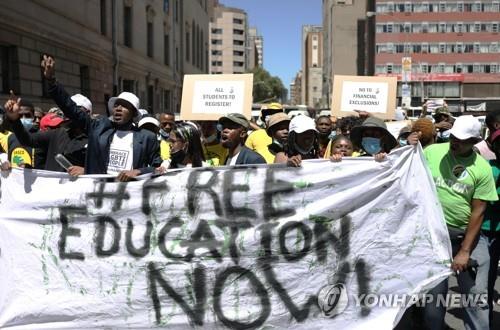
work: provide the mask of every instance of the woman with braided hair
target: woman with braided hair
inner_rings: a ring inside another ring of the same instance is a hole
[[[179,123],[172,130],[169,137],[171,161],[168,169],[190,167],[200,167],[205,166],[204,163],[205,159],[202,146],[200,128],[194,123],[189,121],[187,122]]]

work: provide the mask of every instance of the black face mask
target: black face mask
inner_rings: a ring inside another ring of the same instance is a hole
[[[186,156],[186,151],[185,153],[184,149],[181,149],[173,153],[171,153],[171,159],[174,164],[181,164],[184,160]]]

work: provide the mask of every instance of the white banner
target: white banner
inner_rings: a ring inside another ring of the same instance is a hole
[[[420,293],[449,276],[450,248],[448,236],[431,177],[424,164],[421,149],[405,147],[390,155],[387,161],[379,163],[370,158],[353,158],[337,163],[321,160],[305,162],[301,168],[258,166],[254,167],[181,170],[157,178],[123,184],[88,178],[71,179],[64,175],[41,171],[17,170],[2,173],[0,215],[0,327],[16,329],[133,328],[166,327],[170,329],[201,328],[213,329],[276,328],[301,329],[391,329],[403,312],[403,308],[383,306],[366,298]]]

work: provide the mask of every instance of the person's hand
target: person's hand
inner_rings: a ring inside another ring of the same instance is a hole
[[[462,272],[466,270],[467,268],[470,256],[470,253],[466,251],[462,250],[460,250],[457,255],[453,258],[453,261],[451,267],[455,272]]]
[[[167,170],[168,169],[163,166],[159,166],[161,167],[157,167],[155,170],[156,174],[165,174]]]
[[[353,110],[358,113],[359,118],[363,119],[367,119],[368,117],[372,116],[372,114],[366,111],[357,110]]]
[[[387,157],[386,158],[387,154],[383,152],[376,154],[373,156],[375,161],[377,162],[381,162],[385,161]]]
[[[451,129],[453,125],[449,122],[445,121],[440,121],[442,122],[436,123],[434,124],[436,129],[441,130],[447,130]]]
[[[20,117],[19,111],[20,107],[19,104],[21,100],[21,99],[16,97],[12,90],[10,90],[10,95],[8,100],[5,104],[4,106],[7,118],[11,121],[15,121],[19,119]]]
[[[84,174],[84,168],[79,166],[70,166],[67,171],[70,176],[76,177]]]
[[[133,169],[135,170],[126,170],[119,173],[117,177],[117,180],[121,182],[127,182],[139,175],[140,175],[140,171],[137,169]]]
[[[330,161],[334,162],[338,162],[342,161],[342,154],[332,154],[330,158],[329,157]]]
[[[11,168],[11,164],[7,159],[6,161],[0,162],[0,170],[4,171],[8,171],[11,170],[12,166]]]
[[[300,167],[301,165],[301,159],[302,161],[301,155],[294,155],[296,156],[289,157],[287,161],[287,166],[292,167]]]
[[[45,78],[49,80],[53,80],[54,79],[55,67],[55,61],[51,56],[44,54],[41,62],[41,66],[43,70],[43,74]]]
[[[418,144],[420,137],[421,139],[422,134],[419,130],[418,132],[414,132],[410,134],[407,138],[408,145],[412,145],[414,146]]]

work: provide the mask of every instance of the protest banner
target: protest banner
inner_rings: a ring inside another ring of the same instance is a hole
[[[63,174],[40,171],[17,170],[2,173],[0,208],[0,328],[135,328],[166,327],[174,329],[199,328],[216,329],[281,328],[300,329],[390,329],[402,315],[404,308],[381,306],[366,298],[390,294],[418,294],[440,282],[449,275],[451,259],[449,238],[430,173],[426,169],[420,148],[406,147],[391,153],[385,162],[376,162],[369,158],[346,158],[340,164],[324,160],[305,161],[300,169],[262,165],[249,167],[177,170],[160,177],[129,183],[104,182],[94,178],[71,179]]]
[[[371,113],[380,118],[385,119],[394,119],[394,114],[396,107],[396,97],[397,79],[394,77],[381,77],[351,76],[335,75],[334,80],[332,104],[332,111],[334,116],[341,117],[356,115],[356,111],[365,111]]]
[[[184,78],[180,118],[182,120],[218,120],[220,117],[229,113],[239,113],[244,115],[247,119],[251,118],[252,95],[253,83],[253,74],[224,74],[222,75],[185,75]]]

